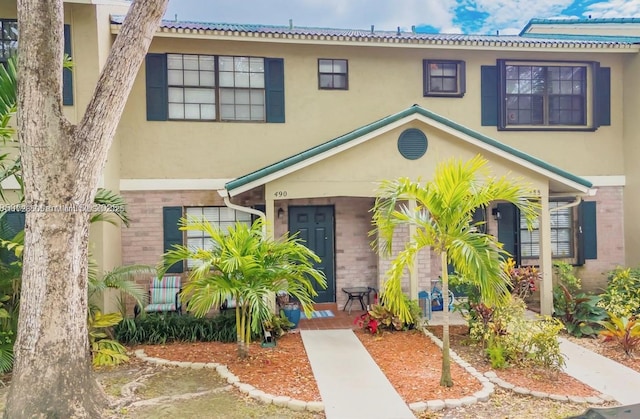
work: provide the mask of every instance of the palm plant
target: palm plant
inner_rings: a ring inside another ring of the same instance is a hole
[[[313,302],[312,298],[317,295],[313,286],[314,282],[326,288],[326,281],[323,273],[312,267],[320,259],[296,237],[284,237],[280,239],[266,239],[262,232],[263,222],[260,218],[250,226],[243,223],[236,223],[225,231],[213,226],[205,220],[191,219],[181,219],[180,230],[204,232],[210,239],[212,244],[210,249],[194,248],[178,245],[164,254],[159,276],[163,276],[169,267],[178,262],[189,260],[195,261],[196,267],[190,271],[188,281],[184,287],[181,297],[192,313],[200,317],[208,313],[211,308],[220,306],[228,299],[236,300],[235,306],[238,353],[240,357],[247,357],[252,333],[261,333],[263,322],[271,318],[274,294],[285,292],[299,301],[306,313],[310,313]]]
[[[450,370],[448,294],[448,264],[452,264],[459,275],[478,287],[484,303],[495,304],[507,299],[509,278],[502,266],[503,260],[509,256],[494,236],[481,232],[480,223],[473,223],[473,213],[478,208],[485,208],[495,201],[506,201],[515,204],[526,218],[530,227],[537,216],[539,209],[538,197],[531,188],[503,177],[497,178],[490,176],[486,159],[478,155],[466,162],[454,159],[438,164],[432,180],[424,185],[406,178],[384,182],[380,185],[373,211],[374,229],[371,234],[378,234],[374,244],[382,254],[391,255],[394,230],[401,225],[412,225],[416,227],[415,232],[392,262],[382,294],[384,300],[389,309],[397,313],[403,321],[409,320],[410,312],[401,288],[401,281],[405,268],[412,269],[417,252],[426,247],[440,255],[442,267],[442,292],[444,297],[443,358],[440,386],[453,386]],[[407,201],[415,201],[416,205],[408,205]]]

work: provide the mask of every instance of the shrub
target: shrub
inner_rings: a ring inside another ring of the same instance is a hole
[[[560,284],[553,290],[554,310],[554,315],[560,319],[570,334],[577,337],[592,336],[597,334],[598,322],[606,318],[606,313],[604,309],[597,304],[600,302],[600,297],[595,295],[589,295],[581,293],[574,296],[564,284]]]
[[[143,317],[125,319],[115,327],[115,337],[119,342],[130,345],[141,344],[162,344],[175,341],[182,342],[211,341],[236,342],[235,314],[232,310],[212,317],[197,318],[189,315],[165,314],[149,314]]]
[[[610,321],[601,321],[600,324],[605,328],[598,334],[604,338],[604,341],[615,341],[621,346],[627,356],[631,356],[640,344],[640,323],[634,318],[618,317],[610,313]]]
[[[640,269],[634,269],[618,267],[608,273],[608,284],[606,290],[601,296],[601,300],[599,304],[605,311],[617,317],[629,317],[640,314]]]
[[[369,333],[376,334],[384,330],[393,330],[398,331],[411,329],[417,326],[420,326],[422,311],[417,301],[407,299],[406,304],[408,305],[410,316],[410,322],[403,322],[398,314],[394,314],[390,309],[385,306],[378,304],[372,305],[368,311],[355,319],[354,324],[362,328]]]
[[[537,289],[537,284],[540,279],[540,272],[535,266],[524,266],[516,267],[514,260],[510,258],[505,265],[505,269],[510,278],[510,284],[508,285],[511,292],[512,296],[525,300]]]
[[[576,277],[574,273],[574,268],[571,264],[564,262],[553,262],[554,273],[556,274],[557,282],[565,285],[570,292],[574,294],[581,290],[582,286],[580,278]]]
[[[511,364],[525,366],[538,366],[550,369],[559,369],[564,363],[557,338],[558,333],[563,327],[562,323],[557,320],[548,317],[535,321],[528,320],[525,316],[525,304],[521,299],[513,297],[509,304],[497,307],[488,307],[483,304],[475,304],[471,312],[476,320],[470,321],[470,337],[486,346],[486,352],[493,366],[497,368]]]

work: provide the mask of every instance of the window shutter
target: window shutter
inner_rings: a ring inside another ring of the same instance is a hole
[[[284,85],[284,60],[279,58],[265,58],[265,80],[266,122],[273,123],[285,123],[285,108]]]
[[[578,265],[583,265],[586,259],[597,259],[597,237],[596,202],[592,201],[584,201],[579,205],[578,210],[579,225],[578,234]]]
[[[20,232],[24,230],[25,226],[25,212],[8,212],[0,219],[0,238],[4,240],[11,240]],[[6,249],[5,247],[0,250],[0,260],[7,265],[13,262],[17,261],[17,259],[14,252]]]
[[[173,248],[173,245],[183,245],[183,235],[181,230],[179,230],[178,223],[182,215],[182,207],[163,207],[163,225],[164,247],[164,252],[165,252]],[[167,270],[168,273],[180,273],[184,271],[183,264],[181,263],[176,263]]]
[[[167,62],[166,54],[153,54],[151,53],[146,56],[145,64],[146,78],[146,95],[147,117],[147,121],[163,121],[167,120],[168,108]]]
[[[600,67],[597,72],[595,100],[596,102],[596,116],[597,126],[609,126],[611,123],[611,102],[610,97],[611,79],[610,68],[606,67]]]
[[[63,71],[63,105],[67,106],[71,106],[74,104],[73,95],[73,76],[72,69],[65,68]],[[70,25],[66,24],[64,26],[64,53],[72,57],[71,44],[71,30]]]
[[[481,126],[497,126],[498,122],[498,74],[496,66],[481,66]]]
[[[500,218],[498,221],[498,241],[504,244],[504,249],[511,254],[517,265],[521,265],[520,244],[520,240],[519,236],[520,232],[520,228],[519,224],[520,216],[519,212],[516,206],[510,203],[506,203],[502,204],[498,204],[497,209],[500,214]]]

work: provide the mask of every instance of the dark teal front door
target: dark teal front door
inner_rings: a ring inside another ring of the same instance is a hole
[[[313,266],[325,274],[327,282],[327,288],[323,289],[316,286],[315,288],[318,294],[314,301],[318,303],[329,302],[335,302],[334,254],[334,206],[293,206],[289,208],[289,230],[291,234],[299,232],[299,236],[307,247],[312,250],[320,257],[321,261]]]

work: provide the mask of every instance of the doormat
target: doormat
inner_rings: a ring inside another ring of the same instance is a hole
[[[319,318],[327,318],[334,317],[334,313],[330,310],[317,310],[319,311],[314,311],[311,313],[311,317],[307,317],[306,312],[304,315],[306,319]]]

